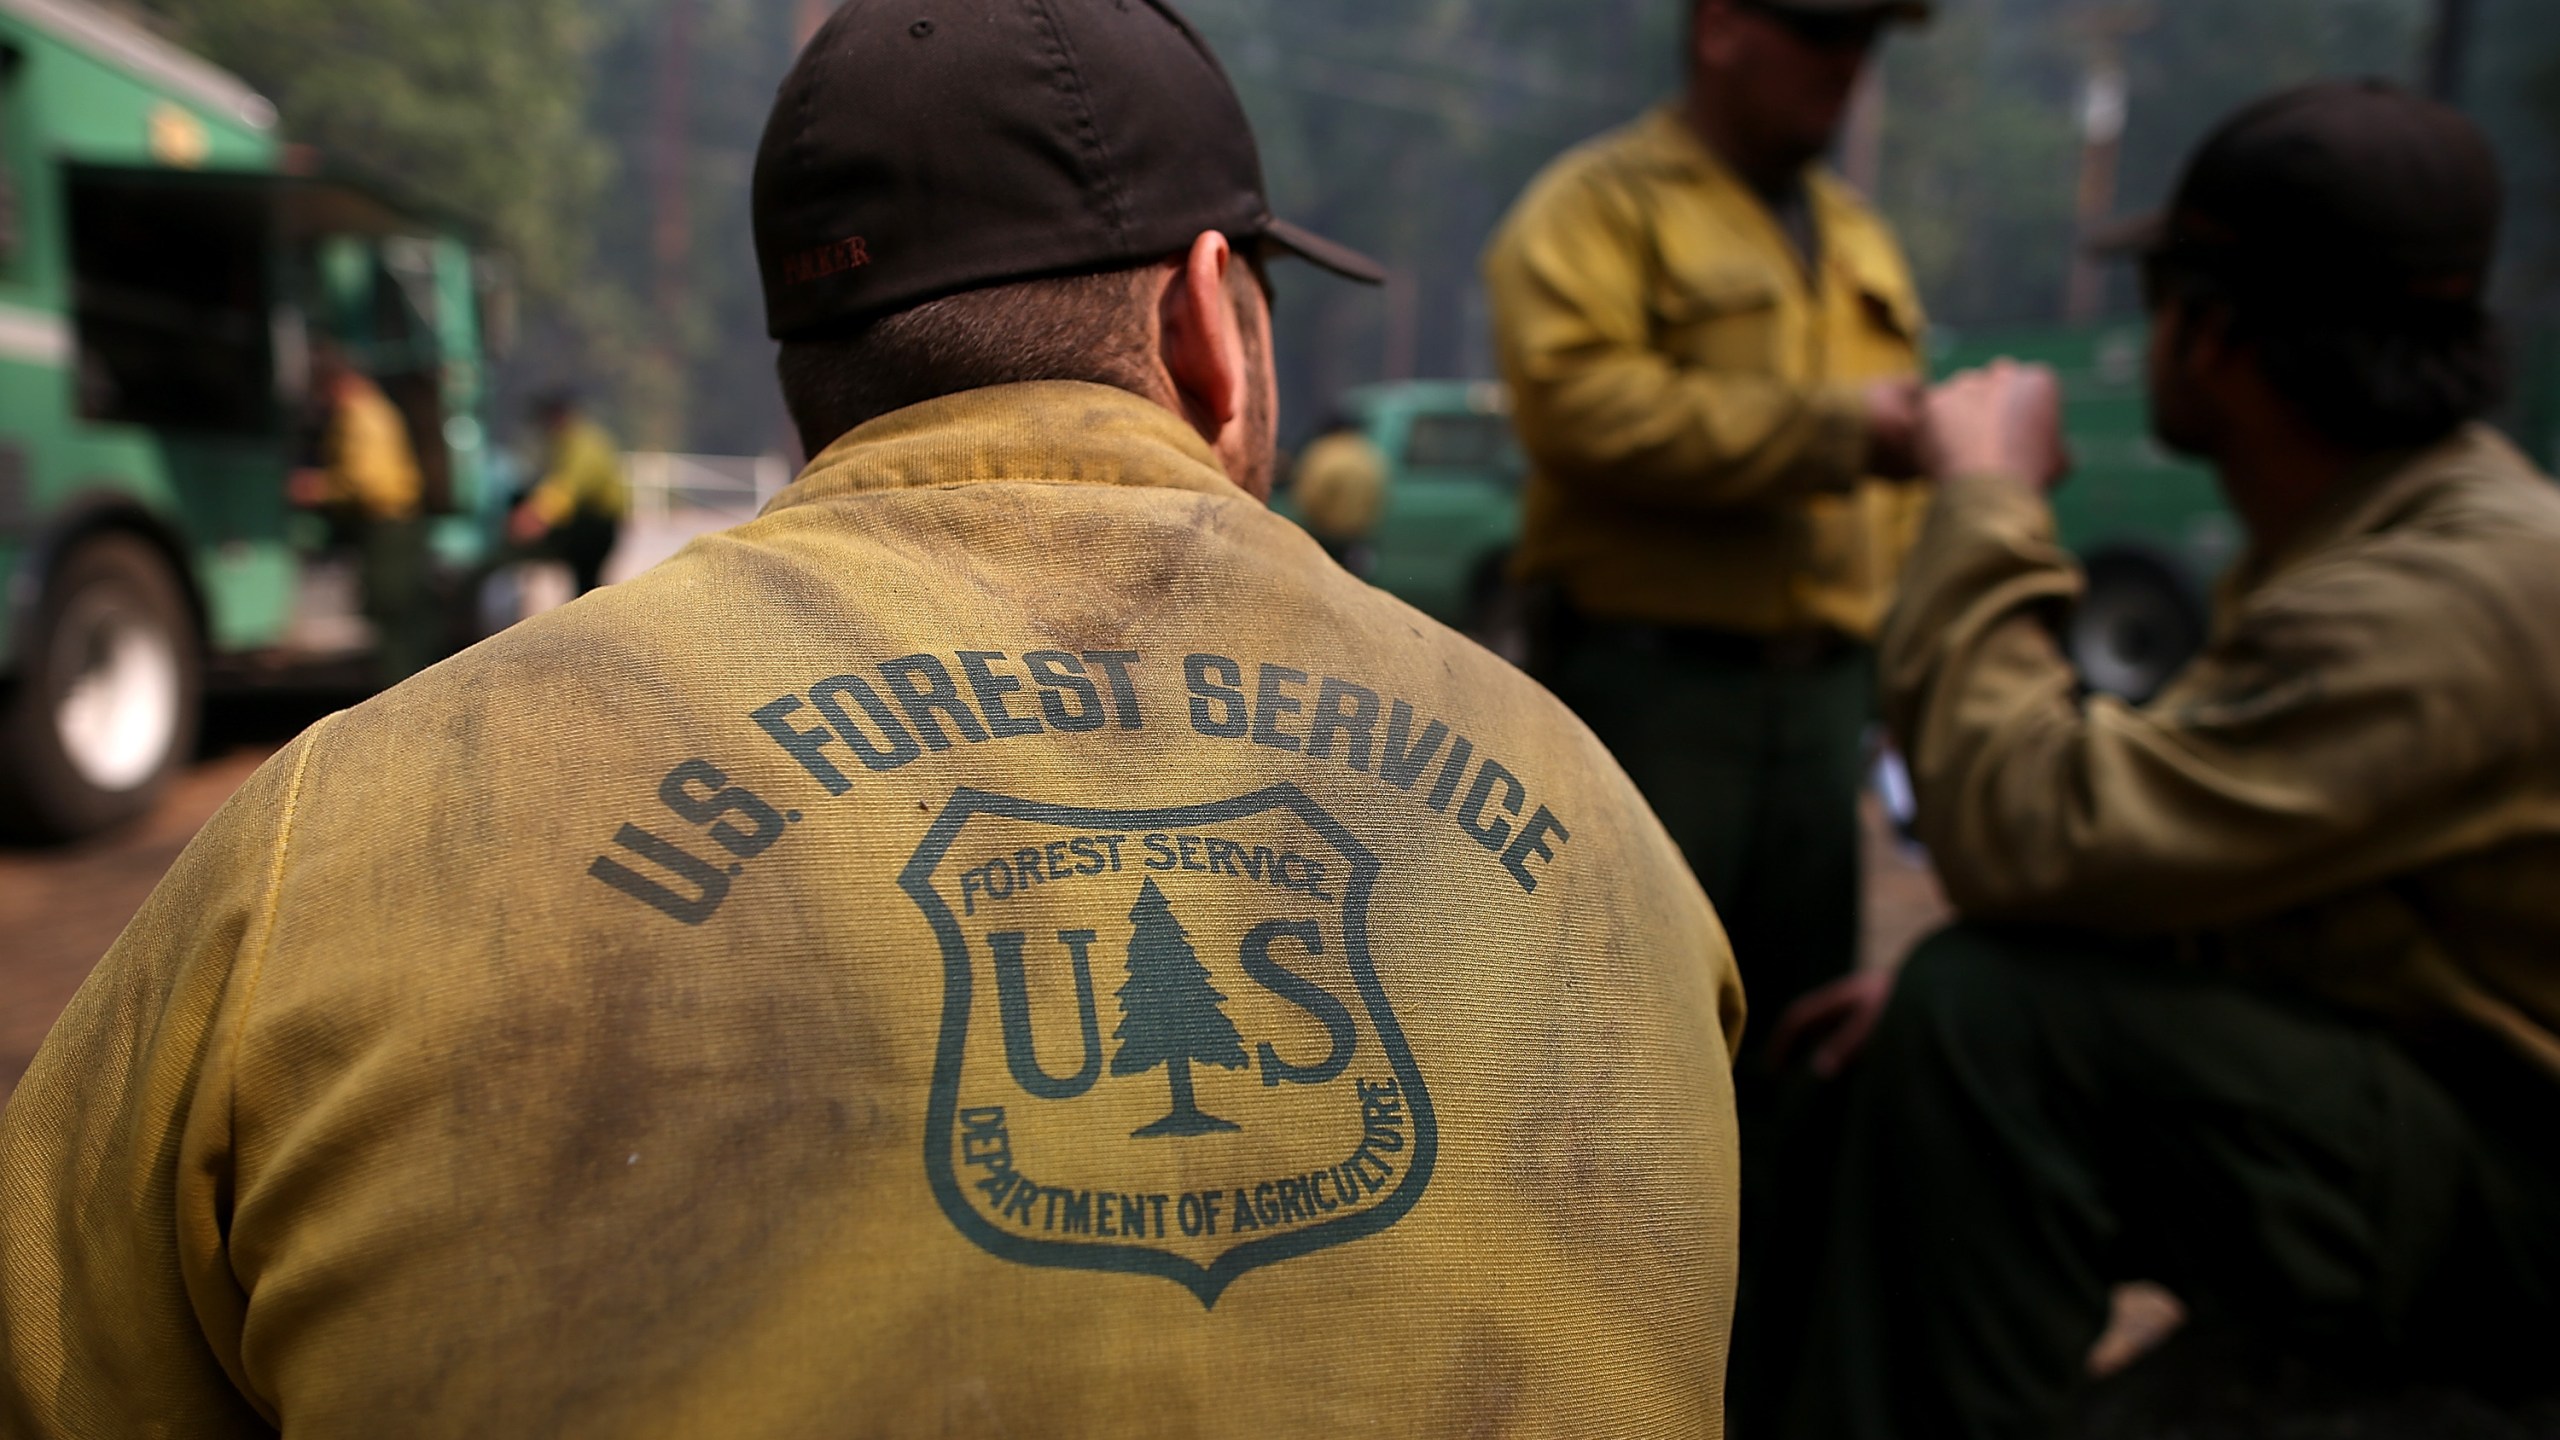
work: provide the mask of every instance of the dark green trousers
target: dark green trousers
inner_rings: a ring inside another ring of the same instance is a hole
[[[1807,1113],[1828,1099],[1809,1076],[1773,1074],[1761,1059],[1760,1045],[1795,998],[1852,970],[1860,941],[1861,879],[1858,800],[1865,769],[1865,733],[1875,706],[1872,651],[1856,647],[1810,663],[1781,665],[1680,645],[1676,637],[1592,625],[1576,636],[1554,669],[1551,685],[1614,753],[1682,850],[1729,932],[1751,1019],[1735,1077],[1742,1150],[1742,1256],[1728,1388],[1730,1434],[1757,1440],[1786,1396],[1771,1354],[1789,1354],[1805,1323],[1802,1291],[1774,1287],[1788,1267],[1780,1256],[1819,1244],[1822,1215],[1788,1207],[1787,1192],[1819,1191],[1820,1181],[1791,1178],[1828,1164],[1830,1130]]]
[[[1857,647],[1802,665],[1775,665],[1659,644],[1607,626],[1573,640],[1550,682],[1625,768],[1696,872],[1730,936],[1748,997],[1754,1036],[1764,1034],[1792,999],[1849,971],[1855,962],[1860,934],[1860,837],[1857,805],[1864,772],[1864,734],[1875,707],[1872,651]]]
[[[374,669],[378,682],[388,687],[439,659],[437,640],[439,622],[431,589],[427,521],[414,519],[361,521],[357,530],[364,612],[376,631]]]
[[[2560,1333],[2560,1087],[2480,1040],[2425,1064],[2373,1024],[2289,990],[2257,987],[2153,947],[1958,927],[1933,938],[1908,964],[1884,1021],[1850,1076],[1838,1171],[1826,1194],[1795,1197],[1830,1214],[1828,1255],[1789,1282],[1813,1287],[1815,1313],[1801,1353],[1788,1433],[1805,1437],[2049,1437],[2066,1423],[2115,1282],[2153,1278],[2183,1297],[2198,1320],[2300,1353],[2489,1385],[2548,1378]]]

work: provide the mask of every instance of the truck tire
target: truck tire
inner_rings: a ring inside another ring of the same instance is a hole
[[[2086,564],[2087,590],[2064,630],[2066,648],[2086,685],[2136,704],[2144,703],[2193,659],[2203,644],[2206,620],[2194,586],[2170,563],[2142,553],[2119,551],[2092,556]]]
[[[105,534],[75,543],[49,576],[0,723],[7,755],[0,763],[0,823],[28,839],[69,839],[97,832],[147,811],[193,751],[201,715],[202,657],[188,601],[169,563],[154,547],[132,534]]]

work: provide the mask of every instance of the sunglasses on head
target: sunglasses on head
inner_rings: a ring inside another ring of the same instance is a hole
[[[1796,8],[1773,0],[1736,0],[1737,8],[1767,20],[1788,31],[1798,41],[1810,47],[1828,51],[1864,50],[1873,46],[1890,18],[1885,10],[1816,11]]]

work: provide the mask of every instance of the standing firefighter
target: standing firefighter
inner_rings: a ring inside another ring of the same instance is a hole
[[[59,1024],[0,1125],[0,1430],[12,1436],[421,1433],[463,1435],[1716,1435],[1736,1228],[1728,1048],[1741,1002],[1715,916],[1636,790],[1565,709],[1500,661],[1346,574],[1266,506],[1276,405],[1264,260],[1291,253],[1370,279],[1375,266],[1270,216],[1246,118],[1211,54],[1170,8],[1150,0],[1051,0],[1016,7],[846,5],[786,78],[758,156],[754,224],[786,398],[815,460],[763,515],[633,579],[531,620],[304,734],[251,781],[192,847]]]
[[[1871,647],[1926,498],[1915,486],[1922,315],[1901,255],[1882,221],[1819,165],[1884,27],[1927,7],[1870,0],[1700,0],[1693,11],[1686,98],[1564,156],[1533,183],[1496,235],[1484,262],[1502,366],[1532,463],[1516,569],[1555,597],[1545,678],[1622,762],[1661,816],[1724,917],[1757,1014],[1769,1017],[1854,966],[1860,930],[1858,798],[1875,699]],[[1745,1116],[1747,1241],[1735,1398],[1740,1429],[1758,1397],[1749,1353],[1764,1307],[1752,1277],[1764,1246],[1787,1243],[1788,1217],[1762,1211],[1767,1180],[1785,1165],[1795,1096],[1747,1060],[1740,1081]]]
[[[1890,233],[1847,188],[1818,168],[1882,28],[1925,7],[1849,0],[1704,0],[1695,8],[1687,98],[1568,154],[1533,183],[1495,237],[1485,263],[1502,368],[1514,391],[1516,424],[1533,463],[1516,566],[1522,579],[1550,582],[1562,607],[1549,680],[1625,765],[1689,858],[1728,924],[1758,1010],[1769,1015],[1854,963],[1859,909],[1857,794],[1873,700],[1870,649],[1924,498],[1899,480],[1914,473],[1921,319],[1911,282]]]
[[[544,473],[510,519],[511,536],[518,544],[535,546],[571,567],[576,595],[597,589],[629,509],[629,493],[619,452],[611,437],[580,409],[573,395],[558,391],[535,402],[535,418],[545,437]]]
[[[1377,444],[1347,419],[1311,443],[1298,459],[1291,496],[1309,530],[1328,553],[1353,574],[1368,578],[1375,563],[1369,539],[1385,507],[1389,463]]]
[[[2358,1376],[2550,1383],[2560,1343],[2560,1005],[2560,490],[2477,418],[2495,402],[2503,367],[2480,295],[2495,248],[2500,186],[2486,140],[2459,114],[2377,83],[2330,84],[2278,94],[2229,120],[2194,157],[2167,215],[2139,238],[2152,314],[2151,393],[2161,440],[2211,461],[2251,543],[2223,589],[2208,650],[2142,708],[2079,692],[2044,620],[2081,590],[2040,493],[2060,471],[2059,409],[2050,375],[2011,366],[1959,379],[1931,403],[1944,487],[1884,644],[1887,711],[1914,764],[1920,827],[1967,922],[1927,943],[1904,971],[1862,1059],[1839,1184],[1802,1202],[1838,1207],[1793,1432],[1807,1436],[2055,1436],[2116,1280],[2162,1280],[2206,1323],[2253,1335],[2280,1355],[2340,1360]]]
[[[353,552],[359,567],[363,610],[375,633],[376,671],[385,683],[398,681],[426,665],[432,658],[434,620],[427,591],[427,546],[422,519],[422,474],[405,418],[383,392],[336,344],[324,340],[312,347],[313,398],[319,410],[318,465],[295,473],[288,482],[291,501],[326,515],[341,544]]]

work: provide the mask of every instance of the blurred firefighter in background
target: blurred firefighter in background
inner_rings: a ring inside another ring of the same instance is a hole
[[[2158,439],[2210,463],[2250,542],[2220,591],[2208,648],[2141,708],[2081,691],[2047,624],[2083,590],[2043,497],[2064,471],[2058,391],[2049,372],[2007,364],[1953,380],[1929,401],[1937,502],[1882,644],[1885,709],[1914,769],[1920,831],[1965,922],[1924,944],[1898,977],[1859,975],[1806,1004],[1854,1044],[1876,1026],[1855,1069],[1837,1176],[1794,1201],[1829,1218],[1827,1244],[1777,1281],[1818,1295],[1787,1433],[1811,1437],[2060,1434],[2117,1281],[2155,1279],[2184,1300],[2201,1328],[2358,1386],[2424,1384],[2548,1395],[2560,1339],[2560,1161],[2551,1145],[2560,1053],[2560,491],[2482,418],[2498,404],[2507,366],[2483,298],[2497,245],[2502,188],[2487,139],[2461,113],[2374,81],[2314,84],[2251,105],[2205,141],[2166,212],[2116,237],[2141,260],[2152,323],[2148,391]]]
[[[1888,26],[1927,18],[1926,4],[1847,0],[1700,0],[1692,13],[1686,96],[1565,155],[1534,181],[1499,230],[1484,260],[1499,357],[1531,465],[1515,573],[1550,597],[1534,667],[1615,753],[1688,857],[1727,925],[1755,1014],[1769,1018],[1854,966],[1860,932],[1859,795],[1875,701],[1872,646],[1927,498],[1918,486],[1922,312],[1904,260],[1886,224],[1819,162],[1839,134],[1861,76]],[[1734,1375],[1737,1434],[1750,1431],[1755,1255],[1777,1232],[1755,1197],[1781,1159],[1798,1086],[1762,1076],[1757,1040],[1743,1049],[1745,1259]]]
[[[583,413],[574,394],[560,390],[543,396],[534,406],[534,417],[546,440],[543,474],[510,517],[510,538],[518,545],[566,563],[574,574],[574,594],[583,595],[602,584],[602,572],[618,541],[631,504],[619,448],[603,429]]]
[[[1500,356],[1532,467],[1516,567],[1523,580],[1550,582],[1560,611],[1543,669],[1644,790],[1725,915],[1758,1009],[1769,1015],[1854,963],[1859,911],[1857,796],[1873,695],[1871,647],[1925,497],[1903,481],[1917,472],[1921,311],[1903,258],[1881,219],[1819,165],[1883,28],[1926,13],[1921,5],[1798,0],[1704,0],[1695,11],[1688,96],[1567,154],[1534,182],[1496,235],[1485,262]]]
[[[422,519],[422,473],[407,425],[396,406],[336,342],[322,339],[312,345],[312,397],[317,413],[316,464],[296,471],[288,480],[288,496],[295,504],[321,512],[331,522],[333,545],[353,552],[360,566],[363,612],[375,631],[375,663],[379,679],[387,685],[423,668],[433,658],[433,619],[427,602],[426,543]]]
[[[1308,530],[1334,559],[1355,576],[1370,579],[1376,557],[1369,538],[1383,510],[1388,482],[1387,460],[1376,444],[1347,417],[1331,426],[1301,454],[1293,471],[1291,494]]]

